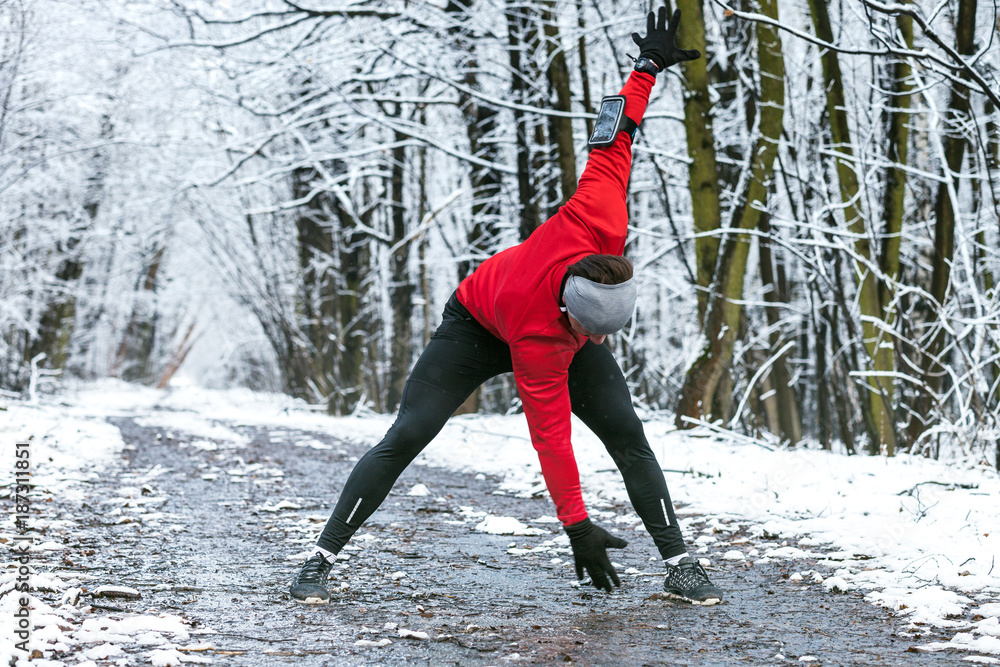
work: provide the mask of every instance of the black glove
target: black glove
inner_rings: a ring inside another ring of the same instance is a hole
[[[627,546],[626,540],[611,536],[603,529],[593,524],[589,518],[565,528],[571,543],[575,561],[577,578],[583,580],[585,568],[596,588],[611,592],[612,588],[608,580],[608,574],[616,587],[620,585],[620,581],[606,553],[607,548],[623,548]]]
[[[666,68],[679,62],[694,60],[702,56],[698,50],[687,50],[676,48],[675,37],[681,14],[679,9],[675,11],[669,25],[666,25],[666,6],[659,8],[658,17],[655,21],[653,12],[649,12],[647,18],[647,33],[645,37],[640,37],[639,33],[633,33],[632,38],[640,49],[640,58],[648,58],[654,62],[661,71]]]

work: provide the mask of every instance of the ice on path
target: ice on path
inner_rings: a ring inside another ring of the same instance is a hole
[[[370,647],[378,647],[380,648],[388,645],[392,643],[390,639],[384,638],[375,641],[363,639],[359,640],[354,643],[355,646]]]
[[[107,585],[102,585],[92,592],[93,597],[123,598],[136,599],[141,599],[141,593],[136,589],[130,587]]]
[[[105,660],[110,658],[110,657],[122,655],[124,652],[121,647],[113,644],[108,643],[100,646],[93,647],[83,652],[86,657],[92,660]]]
[[[823,583],[824,588],[828,591],[835,593],[845,593],[853,589],[854,587],[842,578],[837,576],[833,576],[826,579]]]
[[[548,535],[550,532],[537,528],[530,527],[513,517],[507,517],[489,516],[474,527],[476,531],[499,535],[515,535],[520,536],[543,535]]]
[[[820,557],[821,555],[813,552],[809,552],[795,547],[788,546],[770,549],[763,555],[768,558],[787,559],[803,559]]]
[[[92,618],[85,620],[81,626],[81,630],[95,632],[105,630],[110,633],[129,635],[150,631],[173,634],[176,639],[187,640],[189,635],[185,622],[181,617],[173,615],[152,616],[146,615],[138,615],[116,620],[108,618]]]
[[[986,617],[1000,617],[1000,603],[988,603],[978,606],[977,613]]]

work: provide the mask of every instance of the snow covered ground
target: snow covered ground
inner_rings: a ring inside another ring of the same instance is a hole
[[[207,631],[191,631],[181,617],[173,615],[133,615],[120,621],[80,612],[82,587],[90,585],[93,598],[128,598],[139,593],[126,587],[95,586],[90,577],[61,579],[31,565],[39,554],[62,551],[66,546],[50,539],[17,540],[43,531],[70,534],[74,528],[73,521],[48,519],[36,507],[56,497],[68,502],[86,497],[82,487],[115,469],[123,444],[118,429],[102,420],[107,411],[102,391],[84,393],[76,401],[48,400],[40,404],[10,402],[0,405],[0,459],[9,471],[2,494],[9,510],[0,527],[0,541],[8,550],[0,575],[0,664],[9,665],[12,657],[25,666],[30,655],[32,666],[60,667],[65,663],[43,659],[42,649],[69,651],[78,647],[79,666],[96,667],[98,661],[117,661],[124,655],[119,644],[126,640],[145,646],[149,663],[161,667],[188,662],[208,662],[197,654],[199,644],[191,641],[191,635]],[[32,505],[26,531],[15,525],[13,474],[17,443],[29,443],[33,488],[27,497]],[[62,593],[61,605],[55,607],[17,588],[24,567],[29,567],[31,589]],[[33,628],[30,644],[23,644],[24,638],[17,636],[19,615],[28,614]],[[25,556],[20,544],[30,544]],[[22,611],[24,601],[29,611]],[[111,510],[110,516],[122,510]]]
[[[935,462],[920,458],[850,457],[812,450],[780,450],[744,439],[734,441],[706,432],[675,432],[670,419],[654,416],[647,421],[647,435],[663,467],[684,528],[686,515],[707,515],[758,534],[779,535],[798,543],[760,553],[731,540],[721,554],[711,533],[685,534],[692,549],[704,556],[746,561],[788,560],[819,557],[832,572],[803,571],[792,576],[827,587],[831,594],[860,589],[870,603],[883,606],[908,619],[914,638],[930,627],[949,628],[956,633],[950,642],[923,643],[923,650],[962,649],[973,662],[1000,664],[1000,485],[996,471],[972,461]],[[375,414],[333,419],[287,397],[183,387],[161,392],[112,382],[84,385],[35,405],[9,401],[0,415],[0,459],[13,471],[15,443],[30,440],[37,467],[35,500],[49,493],[71,498],[86,482],[114,467],[123,443],[117,429],[103,421],[108,416],[129,415],[144,423],[205,438],[205,447],[241,447],[239,424],[309,430],[374,445],[393,419]],[[53,580],[41,574],[34,580],[66,593],[62,607],[53,608],[33,599],[34,642],[80,644],[82,660],[109,659],[122,637],[149,642],[148,661],[159,666],[203,660],[181,618],[174,616],[135,616],[121,620],[73,622],[80,615],[73,596],[82,582]],[[529,495],[540,490],[542,481],[523,417],[467,416],[454,418],[416,463],[503,478],[498,494]],[[574,442],[589,509],[599,523],[607,502],[626,500],[621,479],[600,443],[578,422],[574,423]],[[26,655],[15,650],[14,622],[19,598],[14,588],[18,563],[12,558],[0,575],[0,664]],[[0,540],[10,546],[17,532],[11,514],[0,528]],[[495,531],[505,526],[504,517],[493,517],[482,524]],[[58,543],[35,542],[32,550],[59,549]],[[634,520],[615,526],[620,530],[643,530]],[[433,494],[435,489],[415,488],[413,493]]]

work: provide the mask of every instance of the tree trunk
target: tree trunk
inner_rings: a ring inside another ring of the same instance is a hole
[[[734,223],[721,251],[704,328],[704,346],[699,357],[689,370],[682,388],[676,415],[678,429],[691,427],[684,418],[720,418],[724,407],[715,399],[719,383],[731,366],[733,349],[740,327],[743,289],[747,258],[752,238],[747,232],[757,228],[767,201],[774,161],[782,131],[784,107],[784,68],[780,38],[775,27],[760,22],[756,27],[758,38],[759,86],[760,107],[757,137],[751,155],[750,172],[741,209],[734,212]],[[778,13],[777,0],[762,0],[761,12],[777,21]]]
[[[431,335],[432,309],[432,293],[430,277],[427,268],[428,235],[425,231],[420,234],[418,249],[420,293],[422,301],[422,315],[423,325],[421,335],[422,346],[426,346],[429,342]],[[418,158],[418,184],[420,190],[417,219],[423,221],[427,213],[427,147],[422,144],[417,148]],[[419,124],[423,126],[426,122],[425,110],[421,108],[420,113]]]
[[[984,125],[985,143],[984,164],[987,178],[980,184],[980,180],[973,180],[974,195],[973,200],[979,209],[987,211],[1000,211],[1000,173],[1000,125],[997,121],[996,109],[991,101],[987,100],[984,105],[984,116],[986,120]],[[981,278],[981,289],[984,294],[991,295],[996,285],[995,278],[992,268],[985,226],[979,228],[976,239],[977,243],[973,248],[974,253],[975,269]],[[996,221],[1000,224],[1000,218]]]
[[[328,401],[336,389],[336,376],[334,346],[337,331],[336,314],[337,292],[332,260],[335,245],[333,223],[330,213],[335,204],[328,193],[313,190],[321,177],[312,167],[302,167],[292,172],[292,195],[295,200],[305,200],[297,212],[295,219],[301,283],[298,310],[302,335],[293,337],[290,342],[294,348],[292,362],[287,379],[291,394],[311,402]]]
[[[579,68],[582,85],[582,101],[585,112],[594,113],[591,95],[586,44],[585,31],[586,26],[584,17],[583,4],[583,0],[578,0],[576,4],[576,8],[578,19],[578,26],[580,29],[580,36],[578,40],[578,52]],[[586,136],[590,137],[593,132],[594,122],[593,118],[586,118]]]
[[[798,444],[802,439],[802,425],[800,415],[799,401],[792,384],[792,378],[786,362],[791,350],[776,357],[769,374],[772,380],[774,394],[772,402],[776,404],[778,433],[782,439],[792,445]],[[777,267],[774,261],[770,240],[765,236],[759,241],[760,265],[760,272],[765,291],[765,312],[771,332],[769,337],[770,347],[770,355],[776,355],[785,343],[785,338],[780,330],[780,304],[787,304],[788,294],[782,289]],[[766,235],[770,234],[769,215],[761,215],[760,225],[761,231]]]
[[[959,184],[952,179],[961,169],[964,160],[966,143],[961,127],[968,120],[970,105],[967,71],[959,71],[960,80],[953,79],[949,105],[948,124],[952,127],[943,140],[947,173],[945,182],[939,183],[935,204],[935,234],[932,261],[933,270],[929,292],[940,318],[944,316],[943,308],[946,301],[954,252],[956,207],[960,203],[952,198],[952,187],[957,192]],[[922,435],[935,412],[934,404],[947,370],[938,358],[944,351],[947,333],[944,326],[939,326],[930,341],[923,358],[923,378],[925,386],[917,402],[916,416],[910,423],[910,435],[914,442]],[[961,55],[974,54],[976,0],[959,0],[956,28],[957,50]]]
[[[845,360],[845,356],[834,356],[827,385],[832,388],[832,402],[835,408],[837,415],[839,437],[849,454],[854,454],[856,449],[854,432],[852,426],[854,422],[852,415],[854,408],[851,398],[855,393],[848,391],[851,368]],[[834,303],[824,307],[823,317],[828,326],[831,337],[831,346],[833,350],[840,350],[845,349],[840,336],[839,319],[840,308]],[[834,275],[839,278],[843,273],[841,262],[842,255],[837,253],[834,260]]]
[[[467,236],[468,245],[467,252],[473,258],[459,262],[458,269],[459,281],[464,280],[495,247],[496,239],[500,232],[502,175],[493,169],[476,163],[469,163],[468,168],[472,191],[471,222]],[[487,105],[483,104],[472,95],[464,92],[459,92],[459,107],[463,115],[471,155],[492,163],[499,163],[502,159],[496,139],[497,127],[497,110]],[[456,48],[468,54],[462,64],[462,82],[466,88],[477,90],[481,88],[478,76],[479,66],[475,53],[476,45],[461,27],[456,27],[450,31],[454,36]],[[450,0],[447,10],[459,26],[472,7],[471,0]]]
[[[525,240],[542,223],[538,203],[538,194],[535,187],[532,169],[533,165],[530,142],[529,119],[521,108],[514,108],[513,113],[515,124],[515,138],[518,175],[518,188],[519,230],[521,241]],[[508,0],[505,9],[508,31],[508,52],[512,78],[511,83],[513,101],[519,105],[527,104],[527,88],[526,81],[528,64],[522,62],[522,56],[526,46],[527,7],[517,4],[516,0]]]
[[[36,355],[45,354],[47,367],[54,369],[65,369],[69,355],[70,343],[76,321],[76,293],[84,265],[78,250],[84,235],[92,228],[104,201],[110,159],[105,147],[99,146],[92,151],[90,158],[90,174],[86,181],[86,188],[80,206],[86,214],[86,224],[75,225],[65,243],[59,240],[56,251],[61,259],[55,274],[55,292],[49,300],[39,321],[37,335],[26,348],[25,362],[29,363]],[[110,141],[114,134],[114,126],[109,115],[104,114],[101,119],[100,136],[101,143]]]
[[[1000,210],[1000,156],[1000,123],[997,118],[997,111],[991,102],[987,101],[985,105],[985,114],[988,119],[986,126],[986,166],[988,177],[988,183],[984,185],[995,210]],[[988,295],[994,295],[997,286],[995,277],[984,260],[982,269],[984,293]],[[986,407],[990,412],[995,413],[1000,405],[1000,391],[995,389],[987,396]],[[1000,380],[1000,360],[991,363],[990,386],[995,388]],[[1000,463],[1000,440],[997,446],[998,465]],[[1000,352],[1000,346],[994,344],[995,351]],[[988,247],[983,240],[981,244],[984,248]],[[983,202],[984,206],[988,205],[984,196]],[[995,332],[998,325],[993,325]],[[998,340],[995,334],[994,340]]]
[[[390,369],[386,408],[393,411],[399,405],[412,360],[412,299],[414,290],[409,271],[409,246],[404,201],[404,169],[406,156],[403,135],[397,134],[395,138],[396,146],[393,150],[391,172],[391,210],[393,250],[390,259],[391,274],[390,297],[393,319]]]
[[[778,403],[774,389],[772,374],[769,373],[759,379],[759,383],[750,389],[750,407],[760,423],[771,433],[780,433],[780,418],[778,412]],[[754,353],[751,357],[754,365],[766,363],[768,356]],[[763,435],[759,432],[758,437]]]
[[[469,168],[473,199],[471,214],[471,223],[467,237],[469,246],[468,250],[475,258],[460,262],[458,269],[460,281],[472,273],[481,261],[487,257],[495,246],[500,230],[501,207],[500,202],[502,179],[496,171],[473,163]],[[472,155],[493,162],[499,161],[501,157],[492,136],[496,131],[496,111],[478,103],[471,99],[463,100],[463,108],[466,118],[466,129]],[[475,76],[471,67],[466,76],[466,85],[475,86]]]
[[[542,18],[549,64],[547,75],[550,90],[554,90],[556,97],[556,109],[565,112],[571,112],[571,97],[569,72],[564,51],[560,41],[554,0],[543,0]],[[558,160],[561,194],[560,205],[566,202],[575,192],[577,185],[576,158],[574,145],[572,119],[564,116],[549,116],[549,128],[550,138],[555,144]]]
[[[906,173],[904,168],[907,163],[908,153],[910,110],[912,97],[911,67],[905,58],[899,57],[894,64],[892,71],[892,110],[889,115],[887,138],[887,158],[891,166],[887,169],[883,205],[884,229],[880,260],[880,267],[884,277],[880,280],[879,299],[886,330],[896,331],[897,309],[895,303],[895,286],[900,274],[900,255],[906,186]],[[912,16],[900,15],[897,19],[897,27],[907,47],[912,49],[913,43]],[[895,368],[896,359],[895,340],[888,338],[881,344],[886,353],[885,363],[889,363],[888,356],[891,352],[891,369]],[[882,380],[882,386],[892,398],[894,391],[894,381],[887,377]]]
[[[861,313],[863,343],[869,359],[870,367],[862,401],[865,411],[865,421],[870,437],[870,453],[875,454],[884,449],[888,456],[895,454],[896,434],[892,405],[894,388],[891,374],[894,370],[893,338],[886,325],[880,326],[876,323],[884,320],[878,281],[872,265],[874,258],[864,217],[858,205],[860,200],[858,179],[852,163],[853,151],[845,101],[843,82],[837,52],[825,49],[821,57],[826,91],[828,116],[833,149],[846,157],[835,161],[844,213],[848,229],[855,238],[854,249],[860,260],[855,261],[854,272],[859,291],[858,298]],[[816,35],[823,41],[833,42],[833,35],[826,0],[809,0]]]
[[[366,339],[368,335],[364,313],[365,279],[370,271],[370,252],[367,235],[357,228],[352,216],[341,214],[339,234],[339,258],[340,272],[337,288],[338,339],[337,374],[338,382],[337,391],[332,395],[328,410],[331,414],[345,414],[354,410],[364,393],[365,378],[363,374]],[[370,228],[372,209],[367,206],[367,197],[363,195],[362,222]]]
[[[685,126],[688,154],[692,161],[689,170],[689,186],[692,202],[692,213],[694,222],[698,296],[698,321],[704,331],[710,293],[709,289],[715,274],[721,238],[715,233],[721,226],[720,185],[716,160],[715,141],[711,112],[712,104],[709,93],[707,65],[709,55],[707,51],[704,14],[701,0],[678,0],[677,7],[682,10],[683,20],[679,26],[677,41],[686,48],[700,50],[704,57],[681,64],[685,88],[684,101]]]
[[[161,372],[155,386],[158,390],[167,388],[172,378],[179,369],[197,340],[193,335],[197,322],[190,324],[190,325],[175,351],[171,355]]]
[[[881,283],[880,300],[885,313],[886,324],[892,328],[896,315],[893,306],[893,282],[898,280],[900,268],[899,253],[900,249],[906,185],[906,173],[904,169],[907,162],[910,112],[912,97],[911,67],[905,58],[899,57],[893,65],[892,84],[892,110],[889,116],[887,157],[891,165],[886,171],[886,182],[883,207],[884,225],[884,236],[880,265],[885,278]],[[897,26],[908,49],[913,47],[912,16],[900,15],[897,20]]]
[[[74,235],[63,247],[60,243],[59,253],[64,256],[54,276],[56,285],[54,294],[50,296],[38,324],[38,333],[26,348],[25,362],[30,363],[32,359],[40,354],[45,354],[46,366],[53,369],[62,369],[66,366],[68,348],[74,325],[76,313],[76,287],[83,270],[83,265],[76,252],[80,240],[79,236]]]
[[[161,244],[154,252],[144,274],[129,321],[117,351],[111,371],[112,376],[118,376],[129,382],[150,382],[154,379],[151,359],[154,348],[157,321],[155,304],[152,302],[156,292],[158,274],[161,267],[166,247]]]
[[[827,364],[827,348],[828,326],[825,320],[821,316],[816,324],[816,370],[817,406],[818,438],[824,449],[828,451],[832,449],[832,434],[830,410],[831,394],[829,389],[830,383],[830,374]]]

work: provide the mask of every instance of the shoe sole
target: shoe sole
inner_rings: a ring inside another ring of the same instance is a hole
[[[293,599],[300,603],[304,604],[319,605],[328,604],[329,599],[324,599],[316,597],[309,597],[302,599],[293,597]]]
[[[696,605],[703,606],[713,606],[722,602],[722,598],[709,598],[701,601],[688,598],[678,594],[667,592],[668,598],[680,600]]]

